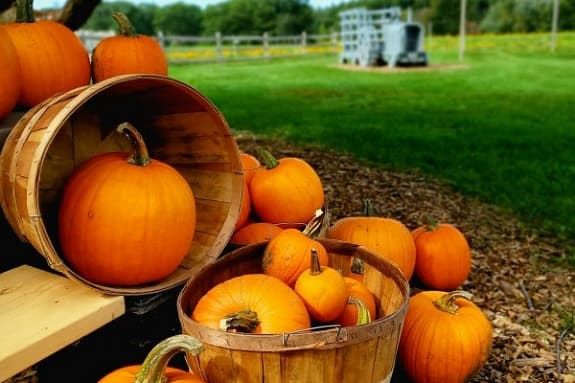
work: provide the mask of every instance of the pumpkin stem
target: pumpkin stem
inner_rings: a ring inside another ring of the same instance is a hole
[[[436,307],[443,311],[451,314],[455,314],[459,308],[459,307],[455,302],[456,299],[461,298],[468,300],[471,300],[472,294],[468,292],[460,290],[447,293],[439,298],[433,302]]]
[[[323,225],[326,216],[322,209],[317,209],[314,214],[314,216],[306,225],[302,232],[304,234],[309,237],[315,237],[319,229],[321,229]]]
[[[352,259],[351,268],[351,272],[355,274],[362,275],[363,275],[365,271],[365,267],[364,262],[363,260],[357,257],[353,257]]]
[[[311,251],[310,273],[312,276],[316,276],[322,273],[321,267],[317,251],[315,248],[312,248]]]
[[[121,36],[128,37],[137,37],[137,33],[133,25],[125,14],[120,12],[113,12],[112,17],[117,24],[119,28],[119,32]]]
[[[224,317],[220,322],[220,329],[229,332],[253,333],[257,327],[260,323],[256,312],[247,309],[238,312],[229,314]]]
[[[123,122],[117,126],[117,131],[125,135],[131,143],[133,151],[131,156],[128,160],[129,163],[134,164],[140,166],[145,166],[150,163],[150,159],[147,147],[143,138],[137,129],[133,125],[128,122]]]
[[[16,5],[16,22],[21,23],[34,23],[35,21],[33,10],[33,0],[17,0]]]
[[[364,199],[363,204],[364,211],[364,215],[368,217],[375,217],[377,214],[372,202],[371,199]]]
[[[370,323],[372,319],[369,310],[367,306],[363,301],[352,296],[348,296],[348,304],[352,304],[356,306],[358,314],[357,321],[356,325],[361,325],[365,324]]]
[[[164,372],[171,358],[178,353],[183,352],[190,353],[195,357],[203,350],[203,346],[201,342],[192,336],[183,334],[170,337],[160,342],[149,352],[136,376],[134,383],[160,383],[165,382]]]
[[[437,229],[439,224],[437,220],[432,216],[430,214],[426,214],[424,217],[424,222],[425,226],[428,231],[433,231]]]
[[[267,168],[265,169],[272,169],[278,166],[279,164],[278,160],[268,151],[260,147],[256,147],[256,152],[258,160]]]

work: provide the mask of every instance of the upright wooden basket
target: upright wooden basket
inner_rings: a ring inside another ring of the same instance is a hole
[[[184,283],[205,265],[213,261],[221,254],[233,232],[240,208],[243,179],[238,147],[223,116],[209,100],[194,88],[166,76],[137,74],[120,76],[54,96],[28,111],[11,130],[0,155],[0,204],[7,220],[22,240],[28,242],[45,257],[51,268],[93,288],[109,294],[136,295],[155,293]],[[166,279],[143,286],[127,287],[105,286],[90,282],[73,271],[60,256],[57,238],[57,212],[64,183],[77,166],[94,155],[105,152],[131,150],[126,140],[114,132],[116,126],[126,120],[137,127],[146,141],[151,157],[165,162],[176,168],[188,181],[196,198],[197,225],[191,250],[178,269]]]
[[[216,284],[239,275],[262,272],[261,261],[266,242],[245,246],[228,254],[189,280],[180,293],[177,304],[179,318],[183,333],[191,335],[204,342],[204,351],[197,357],[188,356],[188,363],[193,371],[211,383],[257,383],[261,382],[286,383],[375,383],[390,382],[393,372],[400,335],[409,297],[409,285],[399,269],[360,246],[336,240],[319,239],[330,255],[330,265],[348,276],[352,257],[358,257],[365,261],[364,283],[376,295],[379,308],[378,318],[367,325],[280,334],[264,335],[229,333],[205,327],[194,321],[190,315],[199,299]]]

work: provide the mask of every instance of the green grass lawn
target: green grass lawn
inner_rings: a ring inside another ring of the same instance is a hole
[[[170,75],[192,85],[209,97],[224,114],[233,131],[249,130],[259,134],[281,136],[295,143],[315,143],[339,150],[390,169],[419,171],[446,181],[460,192],[512,210],[531,227],[549,230],[567,239],[575,240],[575,53],[571,51],[551,55],[547,50],[524,52],[478,49],[465,55],[469,69],[461,70],[391,74],[346,71],[335,67],[337,57],[333,56],[222,64],[198,64],[170,67]],[[435,50],[430,62],[454,62],[455,52]]]

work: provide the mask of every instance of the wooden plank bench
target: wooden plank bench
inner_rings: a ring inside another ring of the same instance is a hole
[[[0,274],[0,348],[0,382],[4,381],[115,319],[125,313],[125,301],[123,296],[111,296],[100,293],[62,276],[26,265],[21,265]]]

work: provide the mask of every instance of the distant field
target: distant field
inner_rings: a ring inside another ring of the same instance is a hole
[[[249,130],[256,133],[283,137],[298,143],[312,142],[346,152],[384,167],[399,170],[417,170],[445,181],[461,192],[512,210],[532,227],[546,229],[575,241],[575,62],[575,33],[560,34],[557,54],[549,54],[549,36],[545,34],[471,37],[467,40],[466,70],[388,74],[343,70],[335,67],[337,56],[333,53],[327,55],[221,64],[172,65],[169,74],[198,88],[218,106],[234,130]],[[431,43],[431,64],[457,62],[457,37],[434,38]]]

